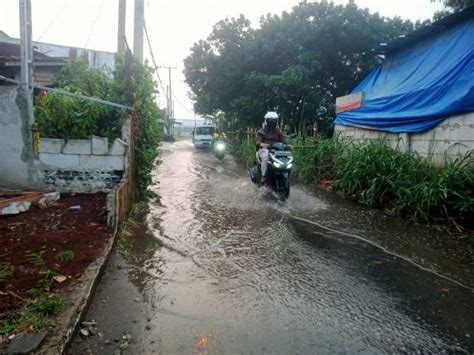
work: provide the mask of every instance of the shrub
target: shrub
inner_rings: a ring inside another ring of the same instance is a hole
[[[105,105],[63,95],[59,93],[49,92],[45,97],[37,97],[35,105],[35,118],[40,130],[40,134],[45,137],[71,139],[89,139],[91,135],[106,137],[111,141],[120,136],[123,120],[125,113],[120,110]],[[84,62],[78,60],[68,62],[61,70],[57,78],[60,88],[65,91],[112,101],[116,101],[117,96],[115,83],[99,70],[88,67]]]

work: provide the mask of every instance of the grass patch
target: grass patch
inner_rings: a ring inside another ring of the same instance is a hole
[[[135,219],[137,215],[146,205],[146,204],[143,200],[132,205],[128,218],[119,227],[117,234],[117,241],[115,245],[115,250],[120,253],[127,256],[131,254],[133,245],[133,241],[132,238],[133,234],[131,230],[136,224]]]
[[[56,259],[63,261],[68,261],[74,259],[75,255],[75,253],[71,250],[62,250],[56,255]]]
[[[25,304],[23,306],[16,314],[13,318],[6,320],[0,320],[0,334],[8,334],[12,332],[17,332],[26,330],[37,331],[47,326],[52,324],[52,318],[59,313],[64,304],[64,300],[59,294],[51,293],[41,293],[37,294],[36,292],[29,292],[29,294],[33,294],[36,296],[26,300]]]
[[[250,168],[254,165],[256,154],[256,146],[255,141],[244,141],[243,143],[239,144],[232,145],[232,153],[246,168]]]

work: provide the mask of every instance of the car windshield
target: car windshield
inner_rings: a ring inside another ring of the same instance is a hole
[[[212,127],[198,127],[197,126],[195,135],[212,135],[214,132],[214,128]]]

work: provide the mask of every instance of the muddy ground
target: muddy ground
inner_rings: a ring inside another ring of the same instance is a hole
[[[113,229],[106,225],[107,212],[106,207],[106,193],[86,194],[63,195],[59,201],[45,209],[36,209],[13,216],[0,216],[0,264],[5,265],[8,273],[4,281],[0,283],[0,320],[10,318],[23,303],[29,289],[41,287],[46,277],[53,275],[62,275],[67,278],[62,282],[53,282],[52,288],[53,292],[69,286],[80,278],[87,266],[101,254],[106,243],[113,235]],[[72,206],[80,206],[79,210],[71,209]]]

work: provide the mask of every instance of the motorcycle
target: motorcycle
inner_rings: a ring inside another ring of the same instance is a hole
[[[278,142],[268,147],[269,153],[269,157],[267,170],[268,186],[282,201],[288,199],[290,192],[290,179],[293,162],[292,154],[288,145]],[[249,172],[252,182],[258,186],[262,186],[261,179],[261,163],[257,151],[256,158],[256,162],[255,166],[251,168]]]
[[[213,146],[213,150],[214,154],[219,160],[223,160],[224,157],[226,152],[226,144],[224,140],[222,139],[218,139],[214,141]]]

